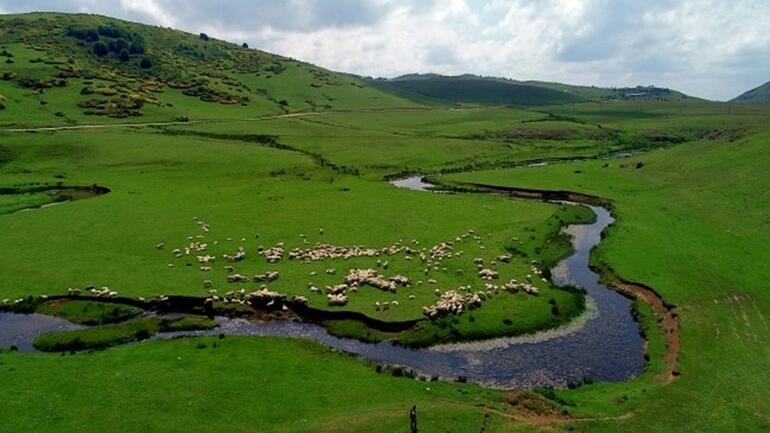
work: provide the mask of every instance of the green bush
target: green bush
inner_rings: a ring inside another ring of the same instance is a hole
[[[97,42],[93,47],[93,52],[96,56],[101,57],[102,57],[106,56],[109,52],[108,46],[101,42]]]

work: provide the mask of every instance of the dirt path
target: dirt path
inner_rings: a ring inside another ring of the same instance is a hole
[[[324,112],[297,112],[278,115],[270,115],[253,118],[231,119],[212,119],[200,120],[178,121],[156,122],[133,123],[97,124],[75,125],[48,127],[12,128],[0,129],[0,132],[37,132],[54,131],[77,130],[99,129],[155,127],[162,126],[189,125],[195,124],[212,123],[232,121],[254,121],[273,120],[283,118],[289,118],[322,114]]]
[[[309,111],[305,111],[280,114],[272,114],[249,118],[199,119],[201,120],[175,121],[167,121],[136,123],[94,124],[76,125],[31,127],[27,128],[0,128],[0,132],[38,132],[55,131],[78,130],[101,129],[128,128],[133,128],[184,125],[227,122],[248,121],[261,121],[311,116],[332,113],[364,113],[387,112],[422,111],[428,109],[426,108],[393,107],[395,108],[379,109],[345,110]]]

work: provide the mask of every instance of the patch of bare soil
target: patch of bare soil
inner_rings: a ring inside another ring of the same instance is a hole
[[[615,278],[608,284],[613,288],[626,295],[647,303],[653,310],[658,318],[658,323],[664,333],[664,337],[666,344],[666,351],[664,355],[664,359],[665,371],[662,378],[664,383],[669,383],[680,375],[677,369],[678,355],[681,346],[679,332],[678,317],[672,310],[671,306],[663,301],[662,297],[651,288],[637,283],[628,282],[618,278]]]

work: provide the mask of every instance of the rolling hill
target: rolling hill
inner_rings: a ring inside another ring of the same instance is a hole
[[[313,110],[381,108],[416,105],[375,88],[352,76],[334,72],[303,62],[215,39],[203,33],[196,35],[176,30],[129,22],[97,15],[48,13],[30,13],[15,15],[0,15],[0,108],[0,125],[15,125],[35,123],[71,124],[108,121],[112,118],[143,117],[142,121],[196,118],[240,117]]]
[[[747,103],[770,103],[770,80],[762,85],[748,91],[740,95],[732,100],[732,102]]]
[[[434,74],[411,74],[389,79],[372,79],[367,81],[374,86],[400,96],[423,102],[446,103],[464,103],[521,106],[527,106],[582,102],[586,98],[557,90],[503,79],[479,77],[473,75],[445,76]]]
[[[615,100],[642,100],[655,101],[697,99],[674,90],[652,86],[642,86],[618,88],[607,88],[592,86],[580,86],[553,82],[533,81],[520,81],[496,77],[485,77],[467,74],[456,76],[447,76],[435,74],[410,74],[390,79],[367,79],[369,83],[400,96],[422,102],[491,104],[498,105],[526,106],[559,104],[588,101]]]

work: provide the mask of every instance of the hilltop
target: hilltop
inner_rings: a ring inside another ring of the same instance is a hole
[[[762,85],[748,91],[740,95],[732,100],[732,102],[751,103],[751,102],[762,103],[770,103],[770,80]]]
[[[522,106],[545,105],[604,100],[632,100],[663,101],[697,99],[674,90],[652,86],[642,86],[615,88],[607,88],[592,86],[582,86],[551,82],[535,81],[520,81],[497,77],[487,77],[469,74],[454,76],[447,76],[429,73],[430,74],[409,74],[390,79],[366,79],[369,83],[400,96],[423,102],[488,104]]]
[[[5,107],[1,118],[4,125],[36,122],[93,123],[93,116],[120,118],[143,116],[147,120],[251,116],[313,110],[378,108],[416,105],[410,102],[373,88],[353,76],[334,72],[300,61],[216,39],[206,34],[195,34],[96,15],[49,13],[0,15],[0,107]]]
[[[504,79],[479,77],[474,75],[446,76],[435,74],[410,74],[390,79],[372,79],[366,80],[372,85],[396,95],[423,102],[444,103],[465,103],[522,106],[527,106],[583,102],[585,98],[565,92],[547,88]]]

